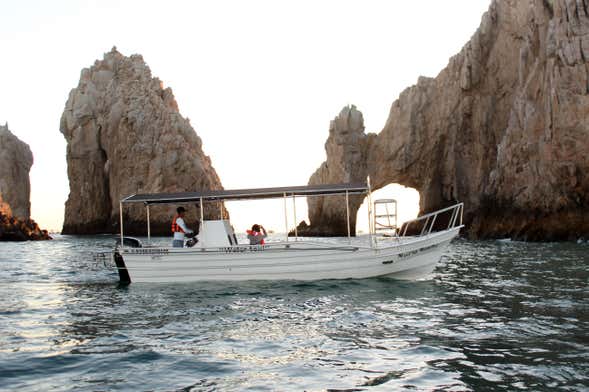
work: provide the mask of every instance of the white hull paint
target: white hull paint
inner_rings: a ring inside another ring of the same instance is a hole
[[[432,273],[450,241],[457,236],[462,225],[448,230],[413,238],[409,237],[389,239],[388,245],[374,248],[336,245],[332,246],[320,243],[302,241],[273,243],[263,246],[240,245],[222,248],[209,249],[189,248],[118,248],[131,282],[177,282],[210,281],[279,280],[359,279],[384,276],[400,279],[413,280],[426,277]]]

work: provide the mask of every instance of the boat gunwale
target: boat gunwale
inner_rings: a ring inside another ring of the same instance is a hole
[[[328,244],[315,241],[273,242],[263,245],[252,245],[244,244],[230,245],[223,247],[195,248],[153,247],[149,246],[140,248],[132,248],[126,247],[118,249],[125,255],[159,255],[163,254],[168,255],[217,254],[221,255],[236,254],[248,254],[277,253],[301,251],[344,251],[348,252],[365,251],[371,251],[375,252],[388,251],[406,246],[411,246],[449,233],[454,231],[458,231],[465,225],[461,225],[449,229],[430,233],[426,235],[418,236],[394,237],[390,238],[391,242],[396,242],[385,246],[375,247],[345,244],[347,245]],[[298,247],[296,245],[310,245],[314,247],[304,248]],[[150,250],[145,253],[140,250]],[[158,250],[163,253],[157,253]]]

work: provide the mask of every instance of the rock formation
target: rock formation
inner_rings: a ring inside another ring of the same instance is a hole
[[[28,145],[20,140],[8,130],[8,125],[0,126],[0,197],[4,202],[10,206],[11,214],[18,218],[27,219],[30,217],[30,183],[29,174],[33,161],[33,155]]]
[[[27,218],[20,218],[13,216],[10,208],[8,204],[3,202],[0,197],[0,241],[15,241],[38,240],[47,240],[51,239],[46,230],[41,230],[34,220]]]
[[[79,85],[70,92],[61,121],[60,129],[67,142],[67,157],[70,194],[66,203],[63,233],[92,234],[118,231],[119,202],[122,197],[137,193],[174,192],[223,189],[209,158],[203,153],[201,141],[187,119],[181,116],[171,88],[164,89],[160,80],[152,77],[150,70],[140,55],[124,56],[114,48],[91,67],[82,70]],[[151,207],[150,214],[152,233],[169,235],[171,219],[176,206]],[[143,206],[133,205],[124,208],[125,220],[125,233],[146,233],[146,212]],[[189,223],[197,217],[195,207],[187,206]],[[209,213],[205,205],[205,215]]]
[[[331,131],[326,147],[328,159],[310,180],[314,183],[324,179],[334,182],[360,179],[370,175],[375,189],[395,182],[417,189],[421,195],[420,206],[423,213],[459,201],[465,202],[466,233],[473,238],[508,237],[531,240],[556,240],[588,237],[589,230],[589,0],[494,0],[473,37],[436,78],[420,78],[417,84],[405,90],[393,104],[385,128],[375,137],[358,135],[353,137],[345,130],[334,136]],[[310,203],[311,228],[319,227],[317,222],[339,222],[346,211],[336,204],[327,209],[322,202]],[[356,146],[339,145],[341,140]]]
[[[366,179],[367,167],[366,169],[368,140],[372,139],[375,135],[366,135],[362,113],[354,106],[343,108],[338,116],[330,122],[329,136],[325,145],[327,159],[309,180],[309,185],[341,183],[364,183]],[[345,206],[345,196],[332,196],[325,198],[308,198],[310,226],[305,223],[298,226],[299,235],[307,236],[347,236],[347,222]],[[350,232],[355,234],[356,218],[356,212],[364,200],[362,196],[349,196],[350,211],[354,211],[350,216]],[[331,213],[331,211],[342,211],[343,205],[343,213]]]
[[[16,241],[50,239],[46,231],[40,229],[36,223],[30,219],[30,185],[29,172],[33,162],[33,156],[28,145],[20,140],[10,132],[7,125],[0,127],[0,241]]]

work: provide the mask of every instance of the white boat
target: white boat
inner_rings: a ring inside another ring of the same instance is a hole
[[[408,280],[420,279],[430,276],[451,240],[458,235],[462,225],[463,203],[458,204],[420,217],[397,227],[396,218],[396,201],[391,199],[372,201],[369,184],[341,184],[238,190],[132,195],[120,201],[121,233],[120,243],[113,252],[121,283],[142,282],[237,281],[248,280],[299,280],[304,281],[326,279],[359,279],[383,276]],[[349,212],[347,207],[348,228],[348,244],[298,238],[295,228],[295,237],[262,245],[239,244],[229,220],[204,220],[203,208],[207,202],[277,198],[284,198],[286,219],[286,199],[291,198],[319,196],[344,195],[348,206],[348,195],[368,194],[369,234],[365,246],[353,243],[350,235]],[[202,215],[197,246],[179,248],[150,246],[149,206],[156,204],[179,204],[198,203]],[[146,204],[147,218],[148,245],[143,245],[136,241],[132,247],[123,232],[123,206],[130,203],[142,203]],[[379,213],[377,208],[384,209],[384,213]]]

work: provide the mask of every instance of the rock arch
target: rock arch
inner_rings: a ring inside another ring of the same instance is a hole
[[[370,175],[375,189],[390,183],[397,183],[417,189],[420,195],[420,207],[423,213],[459,201],[465,202],[466,233],[473,238],[502,237],[506,236],[530,240],[570,239],[589,235],[589,53],[589,19],[587,1],[569,1],[565,0],[517,2],[506,0],[494,0],[473,37],[436,78],[419,78],[417,84],[403,91],[391,107],[386,125],[378,135],[364,133],[361,114],[354,106],[345,108],[332,123],[326,145],[327,159],[311,177],[309,183],[359,181]],[[341,234],[342,207],[319,199],[309,204],[310,233]]]

